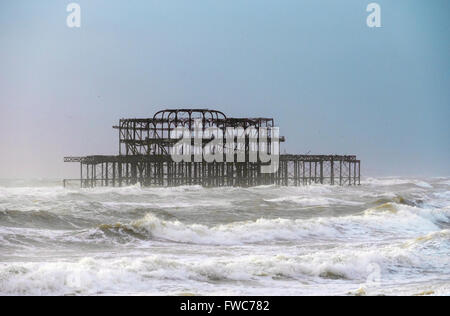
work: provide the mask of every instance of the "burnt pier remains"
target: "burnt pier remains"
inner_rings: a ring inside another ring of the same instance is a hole
[[[258,158],[255,162],[249,159],[250,141],[247,139],[240,148],[233,148],[233,152],[240,150],[245,154],[245,162],[229,162],[225,159],[221,162],[207,162],[204,158],[200,161],[193,159],[189,162],[175,162],[171,154],[179,139],[172,137],[176,129],[181,127],[194,132],[195,122],[201,121],[203,130],[210,128],[217,128],[225,132],[227,128],[241,128],[245,130],[252,126],[256,130],[275,127],[274,118],[229,118],[221,111],[198,109],[177,109],[157,112],[152,118],[121,119],[118,126],[113,126],[119,133],[119,154],[111,156],[99,155],[80,157],[65,157],[64,162],[80,164],[80,179],[64,179],[64,187],[76,182],[84,188],[103,186],[118,187],[139,184],[143,186],[168,186],[199,185],[207,187],[234,186],[246,187],[264,185],[298,186],[316,184],[343,185],[359,185],[361,177],[361,164],[355,155],[309,155],[279,154],[280,148],[271,146],[272,139],[270,134],[265,141],[268,146],[268,153],[276,148],[279,159],[279,167],[272,173],[262,173],[261,168],[267,164]],[[210,137],[202,138],[202,147],[212,141]],[[223,144],[224,148],[222,152],[225,156],[227,143],[224,137]],[[279,137],[279,142],[285,142],[284,137]]]

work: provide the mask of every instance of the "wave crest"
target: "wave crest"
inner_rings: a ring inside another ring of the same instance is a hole
[[[450,222],[449,218],[441,212],[391,203],[386,203],[374,208],[369,209],[358,215],[335,217],[323,217],[308,219],[289,219],[283,218],[271,219],[261,218],[255,221],[236,222],[211,226],[200,224],[188,224],[175,220],[162,220],[150,212],[142,218],[129,224],[103,225],[99,227],[102,231],[130,234],[140,239],[152,239],[182,243],[218,245],[228,245],[306,240],[338,240],[342,238],[347,239],[364,240],[369,230],[371,236],[380,232],[401,235],[408,237],[417,236],[417,234],[427,234],[439,230],[438,223],[442,221]]]

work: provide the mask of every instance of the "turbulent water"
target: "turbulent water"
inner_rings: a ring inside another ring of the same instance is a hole
[[[0,181],[0,295],[274,295],[381,295],[450,295],[450,178],[415,179],[397,178],[368,178],[358,187],[333,187],[329,186],[287,187],[266,186],[246,189],[186,187],[170,188],[141,188],[137,186],[121,188],[63,189],[57,181]]]

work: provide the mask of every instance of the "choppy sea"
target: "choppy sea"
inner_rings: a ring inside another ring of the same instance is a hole
[[[450,295],[450,178],[391,178],[365,178],[361,186],[347,187],[314,185],[305,187],[205,188],[200,187],[150,188],[138,187],[81,189],[61,187],[61,181],[43,180],[0,180],[0,295],[404,295]]]

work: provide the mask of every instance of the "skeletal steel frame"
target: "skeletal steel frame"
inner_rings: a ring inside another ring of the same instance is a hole
[[[279,167],[277,172],[270,174],[262,173],[261,168],[269,163],[259,161],[251,162],[249,158],[250,143],[247,137],[243,150],[245,154],[245,162],[206,162],[203,158],[202,162],[174,162],[171,155],[174,145],[179,140],[172,136],[176,128],[183,127],[193,132],[196,127],[195,123],[201,121],[202,132],[211,127],[220,129],[225,132],[226,128],[250,128],[275,127],[273,118],[228,118],[221,111],[198,109],[178,109],[157,112],[152,118],[121,119],[118,126],[112,126],[119,131],[119,156],[105,156],[65,157],[64,162],[80,163],[80,179],[64,179],[64,186],[77,182],[83,187],[110,186],[121,186],[139,184],[146,186],[164,186],[201,185],[207,187],[234,186],[246,187],[261,185],[270,185],[295,186],[315,184],[346,185],[359,185],[361,178],[361,162],[353,155],[280,155]],[[269,154],[273,136],[269,135],[265,143]],[[202,147],[210,142],[211,138],[207,137],[202,139]],[[281,142],[285,141],[284,137],[280,137]],[[224,146],[228,145],[224,137]]]

